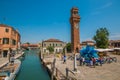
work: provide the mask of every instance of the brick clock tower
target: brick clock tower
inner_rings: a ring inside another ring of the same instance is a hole
[[[78,53],[80,48],[80,42],[79,31],[79,27],[80,17],[78,13],[78,8],[72,8],[71,11],[70,23],[71,25],[71,40],[72,48],[71,46],[72,50],[73,53]]]

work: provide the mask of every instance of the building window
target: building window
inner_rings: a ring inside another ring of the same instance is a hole
[[[56,45],[57,47],[57,44]]]
[[[50,45],[51,47],[51,44]]]
[[[44,53],[46,53],[46,49],[44,49]]]
[[[46,44],[43,45],[46,46]]]
[[[16,36],[16,32],[14,32],[14,36]]]
[[[59,45],[62,46],[62,44]]]
[[[57,53],[57,48],[56,51]]]
[[[9,38],[3,38],[3,44],[9,44]]]
[[[12,45],[16,45],[16,40],[13,39],[12,41]]]
[[[54,48],[54,44],[53,42],[53,46]]]
[[[62,49],[59,49],[59,52],[62,52]]]
[[[9,31],[8,27],[7,29],[6,27],[5,32],[7,32],[8,34]]]

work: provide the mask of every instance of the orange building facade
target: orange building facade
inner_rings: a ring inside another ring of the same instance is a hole
[[[16,30],[12,27],[7,25],[1,24],[0,25],[0,55],[4,57],[7,57],[7,54],[10,47],[12,50],[17,50],[19,48],[20,44],[20,37],[21,37],[18,31]]]

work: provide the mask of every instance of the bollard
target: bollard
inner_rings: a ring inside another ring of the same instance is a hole
[[[54,59],[52,64],[51,65],[51,69],[52,71],[51,76],[51,80],[53,80],[54,75],[55,65],[56,59]]]
[[[58,77],[58,72],[56,67],[56,77]]]
[[[69,69],[67,67],[66,70],[66,76],[67,80],[68,80],[68,73]]]

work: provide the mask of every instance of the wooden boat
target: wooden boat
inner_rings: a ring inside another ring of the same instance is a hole
[[[9,63],[3,67],[0,71],[0,80],[14,80],[20,69],[21,65],[21,61],[17,59],[14,61],[14,64]]]

